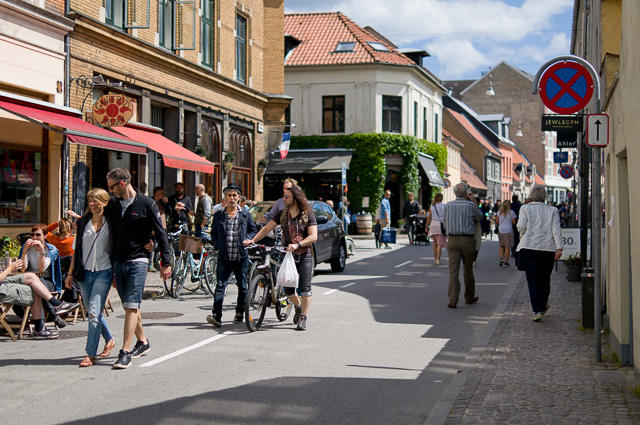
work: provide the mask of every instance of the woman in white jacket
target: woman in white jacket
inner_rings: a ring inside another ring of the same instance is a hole
[[[521,207],[517,227],[521,238],[517,250],[519,257],[519,264],[525,271],[530,294],[531,303],[534,314],[532,320],[536,322],[540,321],[549,308],[550,281],[554,263],[561,258],[563,247],[559,214],[557,208],[545,204],[546,190],[543,186],[535,185],[531,191],[532,202]]]

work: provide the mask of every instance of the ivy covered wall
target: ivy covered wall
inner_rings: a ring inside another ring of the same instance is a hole
[[[347,135],[340,135],[331,137],[317,136],[292,136],[290,149],[307,149],[346,148],[354,150],[347,176],[348,194],[352,212],[361,211],[363,197],[369,197],[369,212],[376,211],[383,196],[387,171],[384,159],[385,155],[401,155],[403,159],[403,164],[400,174],[400,183],[403,189],[403,194],[406,199],[408,192],[419,193],[419,164],[418,153],[421,152],[432,156],[441,176],[447,161],[447,151],[445,146],[433,143],[407,135],[380,133],[358,133]]]

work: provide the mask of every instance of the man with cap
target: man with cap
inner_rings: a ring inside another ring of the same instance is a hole
[[[245,306],[245,300],[247,288],[246,278],[248,266],[248,254],[243,244],[243,240],[253,238],[257,230],[250,213],[238,205],[238,201],[241,195],[241,190],[235,186],[228,186],[223,191],[226,207],[216,212],[213,216],[211,230],[212,245],[218,250],[217,277],[212,314],[207,316],[206,321],[216,327],[220,327],[222,323],[222,306],[227,285],[231,272],[235,275],[238,288],[237,302],[234,323],[241,323],[243,319]]]

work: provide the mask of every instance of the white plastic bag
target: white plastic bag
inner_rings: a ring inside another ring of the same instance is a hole
[[[299,278],[292,252],[287,252],[283,260],[277,275],[277,284],[284,287],[297,288]]]

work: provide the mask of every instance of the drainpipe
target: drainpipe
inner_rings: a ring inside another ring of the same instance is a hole
[[[68,166],[69,146],[66,134],[64,134],[62,148],[61,152],[62,158],[61,157],[62,168],[61,170],[63,182],[63,186],[61,190],[63,200],[62,205],[63,209],[60,216],[62,217],[64,212],[68,210]],[[70,56],[70,34],[66,33],[64,38],[65,60],[64,101],[64,106],[70,107],[70,84],[71,80],[70,73]],[[70,11],[70,0],[65,0],[65,17],[68,18]]]

